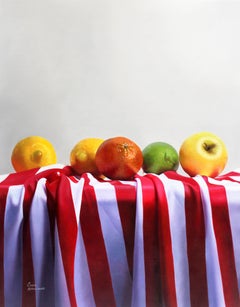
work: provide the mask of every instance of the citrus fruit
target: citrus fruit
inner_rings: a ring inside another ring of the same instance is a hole
[[[163,142],[153,142],[145,147],[142,152],[143,152],[143,171],[147,173],[151,173],[160,174],[166,171],[173,170],[177,170],[179,165],[179,158],[178,153],[175,148],[171,145],[167,143]]]
[[[22,171],[49,165],[57,163],[57,158],[55,150],[52,144],[46,139],[40,136],[29,136],[19,141],[12,150],[11,161],[13,167],[16,172]]]
[[[179,154],[180,163],[183,169],[188,175],[192,176],[199,175],[203,175],[211,177],[215,177],[220,174],[225,167],[228,159],[228,154],[226,146],[222,139],[221,139],[216,135],[212,133],[207,131],[195,133],[189,136],[185,139],[180,147]]]
[[[95,161],[95,157],[97,149],[104,140],[100,138],[86,138],[81,140],[75,145],[71,151],[70,156],[70,164],[72,168],[77,172],[75,173],[81,174],[89,172],[90,173],[97,176],[100,175],[96,166]]]
[[[102,174],[110,179],[121,180],[126,180],[130,179],[141,169],[143,161],[142,151],[136,143],[129,139],[121,136],[117,136],[112,138],[106,139],[99,147],[97,151],[95,159],[98,170]]]

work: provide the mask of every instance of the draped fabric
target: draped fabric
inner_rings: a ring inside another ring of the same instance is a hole
[[[204,176],[188,177],[172,171],[159,175],[150,174],[138,175],[131,181],[99,180],[87,173],[77,177],[69,166],[53,165],[49,167],[0,176],[0,306],[7,307],[149,307],[219,307],[224,306],[231,307],[240,306],[239,292],[240,288],[240,171],[237,170],[213,179]]]

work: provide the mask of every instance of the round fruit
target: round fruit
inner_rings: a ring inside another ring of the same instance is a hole
[[[100,175],[97,168],[95,161],[95,157],[97,149],[101,145],[104,140],[100,138],[88,138],[80,140],[76,145],[75,145],[71,151],[70,156],[70,164],[75,171],[79,174],[87,173],[88,172],[96,176]]]
[[[224,169],[228,159],[228,155],[226,147],[223,141],[219,137],[212,133],[208,132],[200,132],[192,135],[185,139],[181,146],[179,151],[179,155],[180,163],[183,169],[188,175],[192,176],[199,175],[203,175],[211,177],[215,177],[222,172],[223,168]]]
[[[55,150],[52,144],[46,139],[42,137],[38,136],[30,136],[21,140],[17,143],[13,149],[11,157],[11,162],[13,167],[16,172],[22,171],[49,165],[57,163],[57,158]]]
[[[147,173],[151,173],[160,174],[166,171],[172,170],[176,171],[178,169],[179,163],[179,158],[178,153],[173,146],[167,143],[163,142],[155,142],[150,144],[143,149],[143,171]]]
[[[142,166],[143,160],[142,152],[138,145],[134,142],[126,137],[119,136],[117,137],[109,138],[102,143],[98,149],[96,155],[96,164],[98,168],[99,172],[110,179],[117,180],[127,180],[133,178],[134,175],[138,173]]]

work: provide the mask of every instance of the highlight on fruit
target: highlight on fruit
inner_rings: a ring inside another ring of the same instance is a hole
[[[213,133],[204,131],[193,134],[186,138],[181,145],[179,151],[179,159],[183,170],[190,176],[203,175],[210,177],[215,177],[219,175],[224,169],[228,160],[228,152],[225,144],[222,139]]]
[[[134,141],[124,136],[117,136],[105,139],[93,137],[81,139],[74,145],[69,155],[69,164],[72,168],[75,174],[80,176],[84,173],[90,173],[97,178],[115,180],[132,180],[138,174],[144,175],[151,173],[158,175],[168,171],[178,172],[180,165],[185,174],[192,177],[198,175],[213,177],[218,176],[224,169],[228,160],[228,152],[225,143],[219,136],[207,131],[194,133],[184,139],[178,151],[172,144],[160,140],[147,144],[143,149]],[[57,163],[57,155],[53,144],[48,140],[40,136],[29,136],[22,139],[14,146],[11,156],[11,162],[15,171],[18,172],[49,165]]]

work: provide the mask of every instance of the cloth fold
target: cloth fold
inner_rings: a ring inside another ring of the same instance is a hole
[[[158,175],[151,174],[137,175],[130,181],[117,181],[97,179],[88,173],[78,177],[69,166],[53,165],[44,168],[6,175],[0,178],[0,307],[95,307],[175,307],[217,307],[222,306],[235,307],[240,306],[239,294],[240,284],[240,249],[239,245],[240,229],[239,223],[240,213],[240,174],[238,170],[218,177],[214,179],[202,176],[190,178],[171,171]]]

